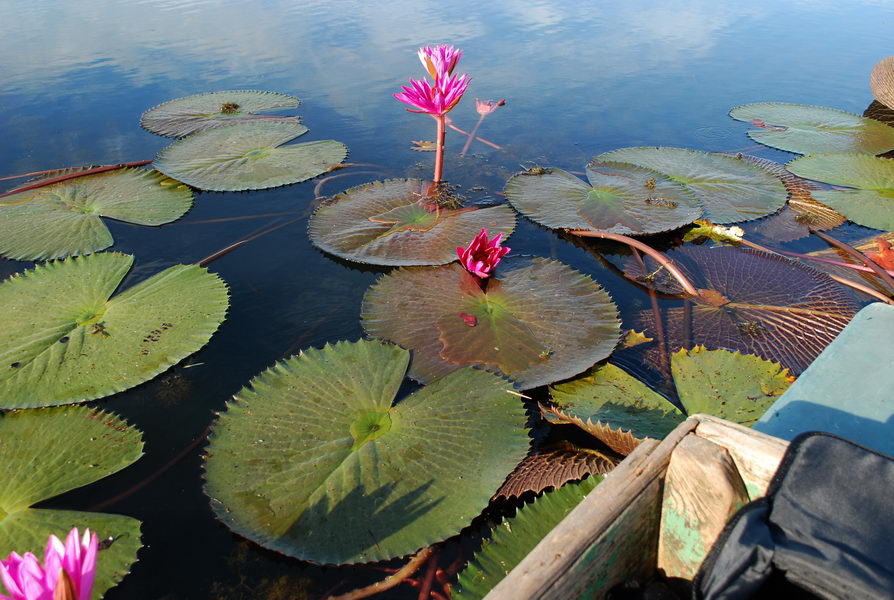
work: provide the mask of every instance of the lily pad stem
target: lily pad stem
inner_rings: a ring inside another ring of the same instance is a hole
[[[446,119],[445,115],[435,115],[434,117],[437,123],[436,151],[434,173],[433,182],[437,183],[441,182],[443,163],[443,157],[446,138]]]
[[[67,180],[87,175],[104,172],[126,167],[137,167],[146,165],[151,163],[151,160],[146,160],[119,164],[99,166],[42,180],[33,184],[13,189],[4,193],[0,194],[0,197],[5,197],[13,194],[22,192]],[[37,174],[48,173],[46,171]]]
[[[834,260],[818,256],[777,249],[771,249],[743,239],[736,242],[753,248],[759,250],[770,253],[774,253],[786,256],[834,265],[864,272],[875,272],[869,267]],[[894,271],[888,270],[888,274],[894,276]]]
[[[651,257],[664,267],[677,281],[688,295],[695,297],[700,297],[699,292],[685,276],[666,256],[647,245],[633,238],[621,234],[617,234],[599,231],[585,230],[568,230],[568,233],[583,237],[592,237],[604,239],[609,239],[624,243],[641,251]]]
[[[828,243],[844,251],[851,256],[861,262],[867,267],[873,270],[880,278],[891,292],[894,293],[894,279],[885,269],[863,254],[845,243],[819,231],[812,231],[813,234],[819,237]]]
[[[660,355],[660,370],[665,378],[670,378],[669,359],[667,349],[666,338],[661,314],[654,286],[650,280],[647,284],[655,326],[657,336]],[[632,248],[633,254],[644,273],[647,272],[646,266],[639,252],[636,248]]]
[[[329,596],[326,600],[360,600],[393,588],[401,583],[408,578],[429,560],[434,551],[434,547],[426,547],[413,556],[407,564],[392,575],[382,580],[361,588],[336,596]]]

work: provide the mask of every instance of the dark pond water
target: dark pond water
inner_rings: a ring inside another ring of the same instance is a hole
[[[326,195],[373,179],[429,175],[433,154],[412,152],[410,140],[433,139],[433,123],[428,117],[410,114],[391,96],[408,77],[421,75],[415,51],[421,44],[454,43],[466,51],[460,67],[475,79],[465,99],[450,115],[458,126],[470,129],[477,119],[473,98],[506,99],[508,104],[486,119],[479,135],[503,147],[500,151],[476,142],[469,156],[458,158],[464,137],[449,131],[445,176],[476,201],[501,201],[500,191],[509,174],[532,162],[579,172],[598,153],[625,146],[668,145],[715,151],[741,151],[783,161],[791,156],[753,144],[744,134],[747,126],[726,116],[731,107],[754,101],[800,102],[862,113],[871,100],[867,77],[875,62],[889,54],[894,8],[889,2],[791,1],[718,2],[714,0],[595,2],[411,2],[166,0],[51,2],[0,2],[0,133],[0,175],[60,167],[150,159],[170,141],[141,130],[138,117],[145,109],[173,98],[214,90],[261,89],[296,95],[303,100],[298,112],[311,131],[301,140],[336,139],[350,147],[350,161],[379,165],[375,172],[342,177],[325,184]],[[252,232],[305,216],[221,258],[210,266],[230,285],[231,305],[227,320],[206,348],[154,381],[94,404],[122,415],[145,432],[146,456],[124,472],[49,503],[53,506],[86,509],[129,490],[160,471],[203,433],[227,400],[262,369],[302,348],[362,336],[359,315],[361,296],[381,271],[335,261],[311,247],[306,234],[306,214],[314,196],[314,181],[271,191],[197,194],[195,207],[179,222],[156,229],[110,222],[117,250],[137,256],[132,282],[173,264],[194,262]],[[107,598],[317,598],[344,579],[339,592],[380,575],[372,570],[324,568],[281,558],[236,537],[214,520],[201,487],[201,445],[144,487],[104,509],[142,519],[144,546],[130,576]],[[638,308],[648,297],[584,251],[521,218],[509,245],[517,252],[554,257],[589,274],[606,287],[624,312]],[[0,260],[0,277],[30,267],[28,263]]]

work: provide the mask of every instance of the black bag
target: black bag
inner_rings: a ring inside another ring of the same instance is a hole
[[[693,582],[693,597],[697,600],[743,600],[749,598],[774,598],[873,599],[894,598],[894,459],[830,434],[806,432],[792,441],[764,497],[748,504],[735,515],[709,553]]]

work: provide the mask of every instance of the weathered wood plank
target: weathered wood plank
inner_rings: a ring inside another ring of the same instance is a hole
[[[650,573],[654,571],[657,552],[661,481],[674,447],[699,424],[697,420],[689,419],[674,430],[660,444],[654,440],[645,440],[573,511],[535,547],[523,561],[486,596],[486,600],[503,600],[601,598],[614,585],[628,579],[638,572]]]
[[[775,473],[788,446],[787,442],[778,438],[761,433],[750,428],[729,422],[709,415],[700,414],[690,417],[700,421],[695,434],[727,449],[732,457],[748,491],[750,499],[755,499],[765,494],[770,481]]]
[[[731,516],[750,499],[746,487],[729,452],[723,447],[696,435],[688,435],[678,444],[670,458],[665,479],[657,562],[658,569],[667,577],[691,580]]]

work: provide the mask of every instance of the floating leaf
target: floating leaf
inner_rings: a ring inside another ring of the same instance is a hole
[[[273,122],[265,120],[248,122],[218,127],[197,133],[176,141],[158,153],[153,164],[159,171],[199,189],[217,191],[234,191],[263,189],[301,182],[316,176],[342,161],[347,155],[347,148],[339,142],[327,140],[288,145],[282,145],[307,132],[307,128],[301,124],[288,122]]]
[[[874,67],[871,73],[870,80],[870,86],[875,98],[888,107],[894,108],[894,56],[890,56],[880,60]]]
[[[646,336],[643,332],[638,332],[630,328],[624,336],[622,344],[624,348],[628,348],[653,341],[654,339]]]
[[[474,368],[454,372],[392,405],[409,361],[409,351],[377,341],[358,341],[309,350],[266,371],[240,392],[213,428],[206,464],[206,489],[218,518],[233,530],[269,548],[308,561],[339,564],[374,561],[403,556],[456,534],[484,509],[495,490],[528,451],[524,406],[510,392],[513,385],[500,377]]]
[[[697,289],[712,290],[729,301],[719,306],[703,301],[692,302],[691,311],[678,307],[668,308],[666,333],[669,346],[675,348],[700,344],[712,348],[724,348],[757,355],[780,363],[796,374],[801,373],[838,334],[860,307],[843,288],[824,274],[802,264],[777,255],[730,247],[687,246],[665,253]],[[658,290],[678,294],[681,288],[660,269],[653,282]],[[653,311],[641,311],[631,324],[637,328],[645,327],[648,335],[655,336]],[[635,279],[643,274],[638,264],[630,260],[626,274]],[[658,265],[650,258],[645,258],[647,272],[658,271]]]
[[[679,396],[688,414],[707,413],[743,425],[751,427],[792,383],[787,370],[775,362],[764,360],[757,356],[722,350],[706,350],[704,346],[697,346],[690,351],[684,348],[673,354],[671,364],[674,382]]]
[[[516,258],[504,261],[497,267],[497,277],[489,279],[486,292],[482,292],[477,279],[456,263],[441,267],[403,268],[382,277],[365,294],[362,310],[363,326],[369,335],[393,341],[414,352],[409,375],[423,383],[467,365],[476,365],[504,372],[526,389],[573,376],[609,355],[617,343],[620,333],[616,307],[607,293],[590,278],[559,262],[539,258],[527,259]]]
[[[589,185],[568,172],[555,168],[534,172],[525,171],[510,178],[504,189],[507,199],[521,213],[546,227],[557,228],[597,230],[628,235],[649,234],[672,230],[687,224],[700,217],[703,211],[699,204],[685,186],[651,170],[621,163],[594,163],[587,166]]]
[[[297,116],[256,116],[255,113],[270,110],[298,107],[300,102],[298,98],[278,93],[250,90],[236,90],[199,94],[172,100],[156,106],[143,113],[140,120],[141,127],[159,135],[178,138],[219,126],[262,119],[268,122],[297,122]]]
[[[863,116],[869,118],[879,121],[888,125],[894,124],[894,111],[877,100],[873,100],[870,104],[864,111]]]
[[[550,391],[557,410],[565,415],[582,420],[602,423],[631,432],[637,438],[653,437],[660,440],[685,419],[684,414],[666,399],[615,365],[609,363],[595,368],[585,376],[553,387]],[[547,419],[554,422],[565,422],[559,414],[546,412]]]
[[[0,495],[0,556],[5,557],[13,551],[23,554],[29,551],[42,558],[50,533],[63,540],[72,527],[88,528],[104,540],[111,537],[113,543],[99,552],[93,598],[98,599],[126,575],[137,558],[140,545],[140,521],[126,516],[64,510],[31,508],[36,504],[66,492],[92,483],[124,468],[137,460],[142,454],[141,433],[114,415],[83,407],[61,407],[0,413],[0,476],[4,482]]]
[[[196,265],[179,265],[171,267],[110,298],[132,265],[132,256],[115,253],[102,253],[47,263],[6,280],[0,286],[0,303],[5,313],[4,325],[0,332],[0,408],[26,408],[74,403],[106,396],[147,381],[203,346],[223,320],[228,301],[225,284],[215,275]]]
[[[760,128],[746,132],[751,139],[771,147],[799,154],[811,154],[827,152],[850,152],[878,154],[894,149],[894,129],[880,122],[841,110],[800,104],[769,102],[749,104],[732,109],[729,114],[734,119],[751,123]]]
[[[176,220],[188,211],[192,204],[193,196],[188,187],[155,171],[131,168],[125,168],[91,175],[87,175],[12,195],[0,200],[0,255],[18,260],[40,260],[92,253],[111,246],[113,242],[112,236],[100,217],[106,217],[129,223],[156,226]]]
[[[786,190],[782,183],[776,178],[755,166],[731,156],[715,154],[680,148],[662,147],[635,147],[621,149],[600,155],[594,161],[599,162],[623,162],[654,170],[683,185],[704,205],[705,217],[716,223],[723,224],[751,220],[773,213],[783,206],[786,200]]]
[[[589,494],[601,480],[602,476],[593,476],[579,483],[571,483],[547,493],[519,509],[515,517],[505,519],[492,531],[491,536],[459,575],[457,585],[452,591],[451,597],[455,599],[481,599],[533,550],[535,546]]]
[[[457,259],[456,248],[467,244],[485,227],[491,235],[501,234],[507,238],[515,228],[515,213],[505,205],[483,208],[454,208],[440,203],[431,183],[415,179],[397,179],[370,183],[352,188],[321,205],[310,219],[308,230],[312,243],[327,252],[352,261],[382,265],[429,265],[444,264]]]
[[[550,487],[558,488],[571,481],[580,480],[589,475],[600,475],[610,472],[621,460],[619,456],[579,446],[567,441],[562,441],[546,447],[533,450],[507,478],[495,495],[495,498],[514,498],[529,492],[539,493]]]
[[[596,368],[586,376],[556,386],[550,390],[555,406],[541,407],[545,418],[554,423],[576,425],[623,455],[629,454],[644,437],[662,439],[685,419],[685,415],[669,401],[615,365],[607,364]],[[704,346],[698,346],[690,352],[683,348],[671,356],[671,367],[676,391],[687,414],[705,413],[750,427],[791,384],[788,372],[777,363],[764,360],[757,356],[724,350],[706,350]]]
[[[888,159],[861,154],[822,154],[797,158],[786,165],[787,169],[798,176],[835,185],[858,189],[853,190],[825,190],[814,192],[814,198],[836,210],[852,221],[864,226],[887,231],[894,230],[894,161]]]

